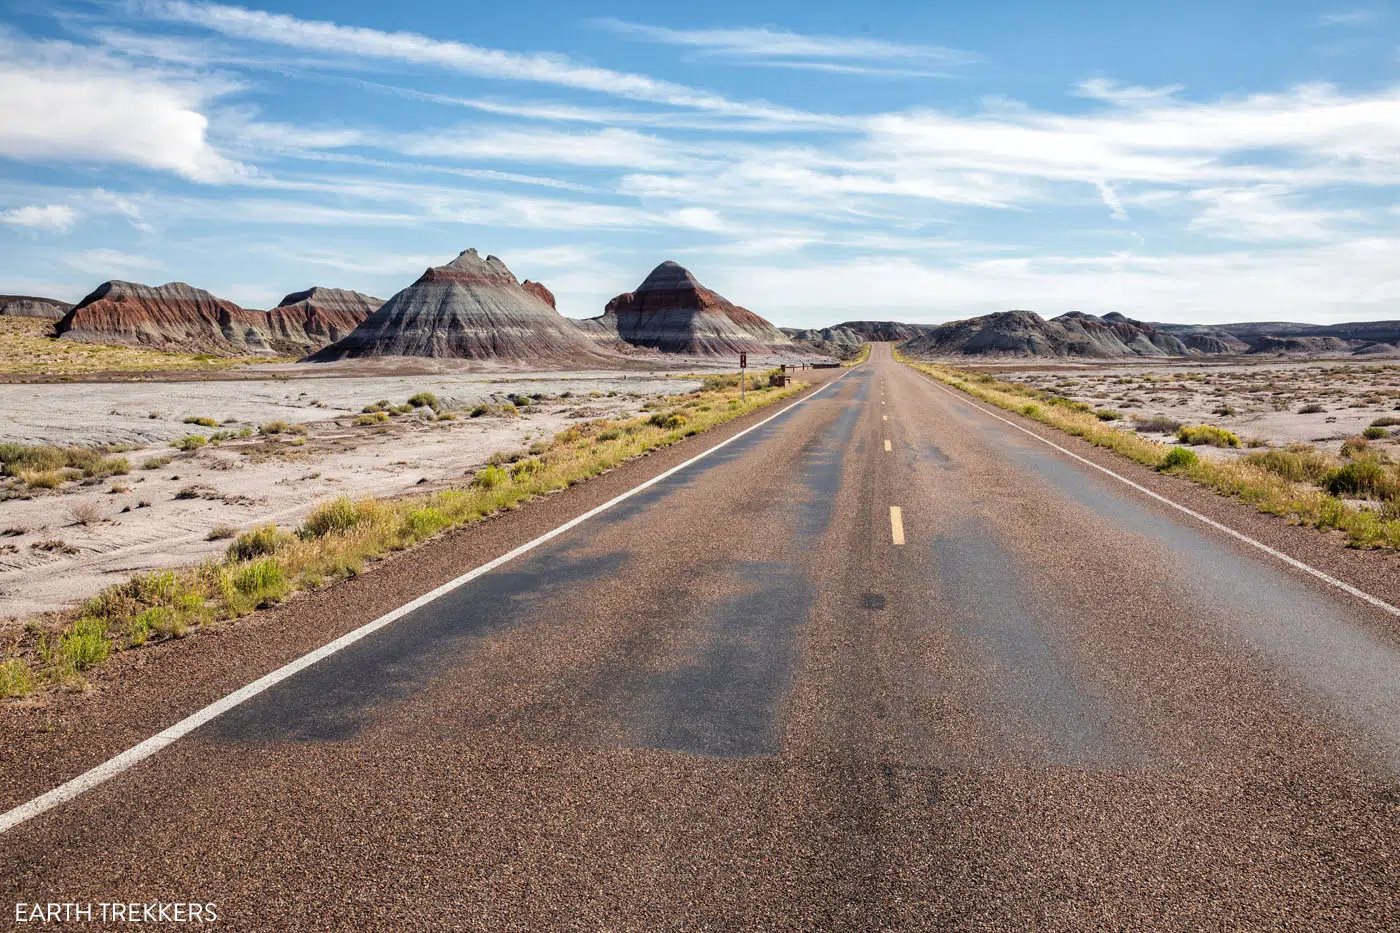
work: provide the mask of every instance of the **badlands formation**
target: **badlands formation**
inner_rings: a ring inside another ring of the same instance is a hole
[[[525,288],[497,256],[480,257],[476,249],[468,249],[447,265],[429,268],[414,284],[399,292],[343,339],[313,354],[309,360],[321,362],[366,357],[402,356],[538,362],[585,368],[615,368],[626,357],[590,339],[576,324],[559,314],[552,305],[552,295],[536,282]]]
[[[970,356],[1103,359],[1259,355],[1320,355],[1382,358],[1400,354],[1400,321],[1365,322],[1327,326],[1269,322],[1215,325],[1160,324],[1137,321],[1115,312],[1099,316],[1073,311],[1048,320],[1030,311],[1012,310],[934,326],[922,325],[922,332],[902,344],[903,351],[916,356]]]
[[[287,296],[282,305],[270,312],[247,309],[181,282],[153,286],[121,281],[105,282],[57,321],[56,331],[59,338],[97,344],[138,346],[161,350],[231,356],[303,355],[352,330],[368,313],[377,300],[336,289],[316,289]]]
[[[60,320],[73,306],[69,303],[52,299],[30,296],[2,295],[0,299],[0,316],[31,317]]]
[[[807,356],[817,352],[810,345],[795,343],[789,336],[763,318],[701,285],[689,271],[671,260],[658,265],[635,291],[622,294],[609,301],[602,316],[579,323],[599,340],[619,339],[631,345],[669,353],[708,357],[732,357],[744,352],[765,356]]]

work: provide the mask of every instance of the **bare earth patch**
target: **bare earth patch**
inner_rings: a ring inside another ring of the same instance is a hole
[[[1060,371],[1002,368],[997,377],[1031,386],[1124,416],[1112,425],[1130,430],[1140,422],[1160,419],[1192,424],[1214,424],[1270,448],[1305,443],[1336,453],[1342,441],[1361,434],[1374,420],[1400,415],[1400,365],[1317,362],[1273,362],[1248,365],[1122,364]],[[1247,454],[1248,446],[1240,449],[1203,448],[1198,452],[1219,458]],[[1381,439],[1380,447],[1394,447],[1399,439]]]
[[[137,382],[7,385],[0,442],[84,446],[123,444],[132,471],[125,476],[66,483],[57,490],[34,489],[14,479],[0,479],[0,527],[24,530],[3,539],[11,547],[0,551],[0,617],[25,615],[67,607],[134,573],[191,564],[223,552],[228,542],[211,533],[267,522],[295,524],[319,503],[335,497],[388,496],[456,484],[494,452],[515,449],[546,438],[584,419],[635,416],[650,399],[695,389],[699,380],[668,378],[662,374],[602,373],[564,376],[557,374],[471,375],[244,381]],[[384,400],[401,409],[417,393],[432,393],[448,420],[439,420],[432,408],[420,407],[361,424],[362,410]],[[229,438],[182,451],[171,444],[188,436],[215,437],[222,433]],[[306,430],[259,433],[262,426],[278,422]],[[55,539],[65,542],[67,550],[35,548],[32,544]]]

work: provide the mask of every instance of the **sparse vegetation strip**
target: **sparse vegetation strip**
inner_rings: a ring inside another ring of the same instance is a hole
[[[337,499],[318,506],[296,530],[265,523],[233,537],[223,557],[191,569],[144,573],[103,591],[76,610],[27,623],[0,665],[0,696],[18,697],[49,686],[83,687],[86,673],[115,653],[187,634],[275,604],[295,592],[313,590],[361,572],[367,563],[418,543],[446,529],[469,523],[598,475],[625,462],[798,393],[808,385],[770,386],[768,373],[755,376],[742,403],[736,386],[722,386],[657,400],[649,414],[625,420],[583,422],[524,450],[497,454],[462,487],[397,499]],[[233,529],[220,529],[210,538],[228,537]]]
[[[1199,457],[1187,447],[1165,444],[1102,422],[1085,406],[1046,391],[940,365],[915,361],[901,356],[897,358],[926,375],[981,400],[1084,439],[1156,470],[1178,474],[1220,493],[1240,499],[1267,514],[1278,515],[1298,524],[1345,533],[1349,545],[1362,548],[1400,548],[1400,467],[1374,450],[1364,436],[1344,442],[1338,458],[1304,445],[1251,453],[1237,459]],[[1211,425],[1179,426],[1177,436],[1184,443],[1238,448],[1240,441],[1234,434]]]

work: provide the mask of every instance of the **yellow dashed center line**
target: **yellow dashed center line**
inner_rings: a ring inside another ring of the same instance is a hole
[[[884,442],[884,448],[886,452],[892,452],[892,446],[890,440],[886,439]]]
[[[893,545],[904,545],[905,541],[904,534],[901,509],[897,506],[890,506],[890,517],[892,533]]]
[[[882,419],[885,421],[888,421],[888,416],[886,415],[882,415]]]

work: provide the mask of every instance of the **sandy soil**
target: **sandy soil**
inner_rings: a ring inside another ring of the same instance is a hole
[[[1100,408],[1122,412],[1125,420],[1115,423],[1131,429],[1137,419],[1162,416],[1189,424],[1208,423],[1227,428],[1245,439],[1273,447],[1303,442],[1334,451],[1343,440],[1357,435],[1375,419],[1389,415],[1400,417],[1400,365],[1317,362],[1275,362],[1264,364],[1200,365],[1120,365],[1049,372],[1042,367],[1002,371],[999,378],[1026,383]],[[1207,455],[1228,456],[1241,454],[1216,448],[1196,448]],[[1386,447],[1397,446],[1397,440],[1379,442]]]
[[[589,373],[558,375],[396,377],[158,383],[8,385],[0,403],[0,442],[77,445],[130,444],[131,474],[51,492],[22,490],[8,480],[0,506],[0,617],[25,615],[70,605],[135,572],[192,564],[222,552],[228,541],[205,539],[218,526],[246,527],[268,521],[293,525],[317,503],[338,496],[389,495],[455,483],[497,450],[513,450],[584,419],[631,416],[650,398],[692,390],[699,382],[656,374]],[[546,396],[518,417],[487,416],[440,422],[412,413],[375,427],[353,424],[363,406],[385,398],[398,405],[419,391],[433,392],[454,408],[503,401],[515,394]],[[305,440],[287,435],[230,440],[189,453],[176,452],[169,443],[187,434],[254,428],[273,419],[307,425]],[[75,521],[74,507],[95,502],[103,520],[85,525]],[[224,423],[217,429],[183,424],[185,416],[216,418]],[[172,462],[157,469],[141,469],[149,459],[174,456]],[[41,551],[32,545],[55,541],[63,546]]]

